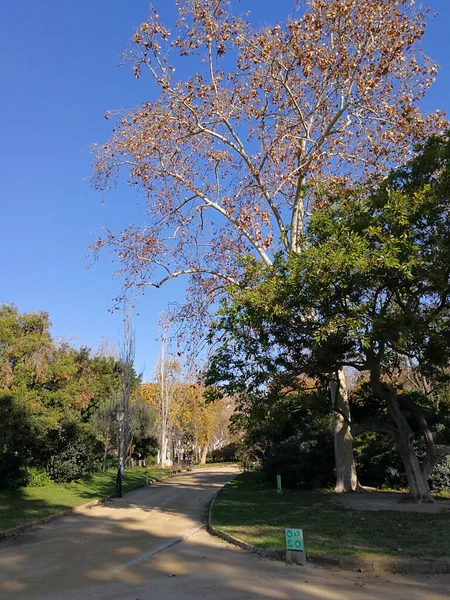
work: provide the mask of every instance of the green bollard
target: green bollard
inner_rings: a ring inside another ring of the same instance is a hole
[[[277,492],[278,494],[282,494],[281,476],[281,475],[278,474],[276,477],[277,477]]]

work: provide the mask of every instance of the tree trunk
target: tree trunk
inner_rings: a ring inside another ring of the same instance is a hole
[[[399,406],[397,396],[393,389],[388,395],[387,402],[390,414],[398,429],[398,436],[397,443],[399,450],[405,469],[407,477],[410,495],[418,502],[432,502],[433,500],[427,479],[425,478],[420,466],[419,460],[413,445],[413,433]]]
[[[202,453],[200,463],[201,465],[205,465],[206,463],[207,456],[208,450],[208,444],[205,444],[202,450]]]
[[[417,455],[413,446],[412,440],[408,439],[405,435],[400,435],[397,443],[402,461],[404,465],[407,477],[409,490],[410,495],[418,502],[433,502],[428,482],[423,473]]]
[[[109,444],[109,438],[110,437],[106,436],[104,447],[104,452],[102,468],[102,472],[105,472],[106,470],[107,452],[108,452]]]
[[[336,482],[335,491],[340,493],[344,492],[355,491],[358,489],[358,483],[353,452],[353,437],[351,431],[351,420],[350,409],[344,371],[341,369],[337,372],[339,384],[337,391],[333,413],[334,439],[336,474]]]
[[[164,430],[163,432],[162,430],[161,439],[161,468],[165,468],[166,464],[167,456],[167,450],[168,440]]]
[[[399,403],[395,389],[380,381],[380,372],[379,365],[371,368],[371,387],[378,396],[386,402],[389,413],[397,428],[396,441],[405,470],[408,482],[409,492],[412,498],[418,502],[433,502],[427,479],[422,471],[419,460],[413,445],[414,434],[409,425],[400,408]]]

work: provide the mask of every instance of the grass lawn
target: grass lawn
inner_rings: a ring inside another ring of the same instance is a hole
[[[303,528],[306,552],[313,555],[369,558],[400,557],[433,558],[450,555],[450,511],[437,514],[409,513],[393,511],[352,511],[328,502],[332,492],[320,491],[283,490],[282,496],[277,494],[275,485],[271,486],[256,473],[244,473],[226,485],[217,498],[213,509],[212,522],[215,527],[243,541],[264,548],[285,549],[284,527]]]
[[[0,492],[0,531],[5,530],[32,520],[48,516],[53,514],[108,495],[114,495],[117,469],[110,469],[103,473],[97,473],[76,483],[59,484],[52,482],[42,487],[27,487],[12,491]],[[168,475],[166,470],[151,468],[136,467],[131,469],[126,469],[123,481],[123,491],[145,484],[147,475],[150,480]]]

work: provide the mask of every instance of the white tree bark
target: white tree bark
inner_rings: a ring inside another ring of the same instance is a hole
[[[160,422],[160,433],[159,437],[160,443],[160,452],[161,456],[160,465],[164,468],[168,462],[167,455],[171,424],[171,408],[175,393],[179,364],[174,361],[167,360],[166,355],[166,342],[164,336],[161,339],[161,353],[157,376],[159,389],[158,399],[158,403]]]
[[[356,470],[353,451],[353,437],[351,431],[351,416],[344,370],[340,368],[337,373],[338,381],[338,385],[333,413],[334,437],[335,458],[336,472],[336,479],[335,492],[343,492],[356,491],[358,486]]]
[[[205,465],[206,464],[208,449],[208,443],[207,443],[203,446],[202,453],[200,463],[201,465]]]

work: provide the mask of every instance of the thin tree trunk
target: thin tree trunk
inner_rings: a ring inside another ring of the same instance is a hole
[[[335,406],[333,412],[334,440],[336,475],[336,482],[335,491],[340,493],[344,492],[355,491],[358,489],[358,483],[353,451],[353,437],[351,431],[351,419],[349,403],[344,371],[341,369],[337,372],[339,384],[336,395]]]
[[[207,456],[208,450],[208,444],[206,443],[203,448],[200,462],[201,465],[205,465],[206,463]]]
[[[167,448],[168,440],[166,434],[167,433],[163,430],[161,434],[161,467],[165,469],[167,457]]]
[[[106,436],[104,447],[104,452],[102,468],[102,472],[105,472],[106,470],[107,452],[108,452],[109,444],[109,436]]]

